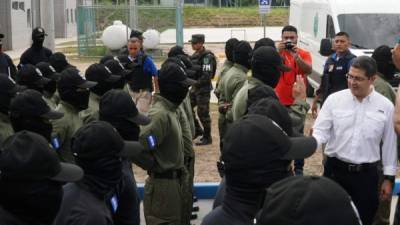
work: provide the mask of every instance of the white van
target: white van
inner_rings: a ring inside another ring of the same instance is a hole
[[[371,55],[376,47],[384,44],[393,47],[400,35],[400,0],[291,0],[289,23],[297,28],[299,37],[298,44],[301,47],[311,52],[313,64],[313,74],[308,77],[309,84],[315,88],[319,86],[320,82],[320,78],[323,71],[323,66],[327,58],[326,52],[329,52],[330,44],[327,47],[326,43],[331,43],[328,39],[332,40],[335,34],[341,31],[349,33],[352,43],[351,52],[357,56],[362,55]],[[399,80],[391,82],[393,86],[398,86]],[[320,52],[325,54],[321,56]]]

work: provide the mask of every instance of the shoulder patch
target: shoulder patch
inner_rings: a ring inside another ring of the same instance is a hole
[[[58,137],[53,137],[51,140],[51,144],[54,149],[57,150],[60,148],[60,142]]]
[[[148,135],[146,139],[147,139],[148,146],[150,150],[154,150],[156,149],[157,143],[156,136],[154,135]]]

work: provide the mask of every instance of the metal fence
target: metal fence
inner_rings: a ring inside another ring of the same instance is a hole
[[[101,56],[106,54],[107,50],[103,45],[100,39],[103,30],[114,23],[112,21],[119,20],[131,28],[136,28],[143,31],[150,29],[154,29],[160,32],[160,33],[168,29],[175,29],[176,25],[176,8],[173,1],[167,0],[158,0],[158,4],[149,4],[136,6],[122,5],[106,5],[84,6],[78,6],[77,20],[78,38],[78,54],[81,56]]]

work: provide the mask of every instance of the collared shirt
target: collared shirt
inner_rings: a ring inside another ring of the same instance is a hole
[[[319,145],[326,143],[325,154],[330,157],[335,157],[345,162],[357,164],[378,162],[380,159],[380,145],[383,141],[382,150],[382,159],[384,175],[395,175],[397,167],[397,152],[396,148],[397,138],[394,129],[393,119],[394,107],[392,103],[386,98],[374,90],[360,102],[354,97],[348,88],[330,95],[321,109],[320,113],[313,126],[313,135],[316,139]]]
[[[152,60],[150,56],[146,56],[144,61],[143,64],[143,69],[146,75],[157,77],[158,75],[157,67],[156,66]],[[128,57],[130,61],[134,61],[137,57],[135,58],[129,55]],[[144,54],[140,52],[138,56]]]

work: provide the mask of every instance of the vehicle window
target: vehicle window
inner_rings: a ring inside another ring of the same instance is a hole
[[[332,16],[328,15],[327,18],[326,34],[326,38],[334,39],[332,38],[334,38],[336,33],[335,30],[333,21]]]
[[[343,14],[338,16],[338,19],[340,30],[349,33],[353,46],[360,49],[374,49],[381,45],[387,45],[393,47],[397,38],[400,33],[400,14]]]

